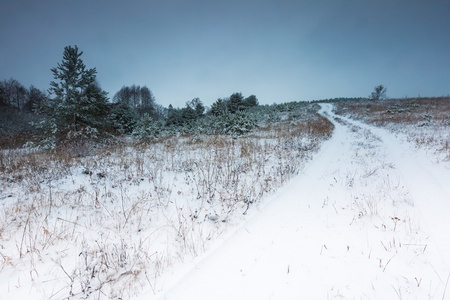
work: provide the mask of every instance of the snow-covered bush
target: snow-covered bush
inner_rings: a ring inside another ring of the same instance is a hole
[[[221,121],[223,122],[223,129],[225,133],[234,136],[239,136],[247,133],[252,131],[254,129],[258,127],[257,122],[253,115],[243,112],[238,112],[234,114],[229,114],[225,115]]]
[[[113,106],[110,113],[109,118],[108,116],[109,121],[114,129],[121,133],[130,133],[132,132],[137,121],[137,114],[132,107],[125,103],[120,103]]]
[[[154,140],[158,138],[163,137],[167,135],[167,130],[162,122],[156,122],[148,115],[144,115],[137,123],[132,133],[133,137],[143,140],[150,141]]]

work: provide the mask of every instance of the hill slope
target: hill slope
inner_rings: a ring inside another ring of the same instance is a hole
[[[322,104],[321,113],[329,118],[336,126],[334,136],[324,144],[320,152],[311,163],[264,207],[222,244],[198,261],[182,279],[174,283],[170,274],[166,275],[167,283],[165,294],[160,295],[161,299],[363,299],[443,299],[450,296],[448,285],[450,271],[450,226],[445,217],[450,211],[450,172],[441,165],[434,165],[420,152],[415,151],[410,145],[398,142],[393,135],[384,130],[332,114],[332,104]]]

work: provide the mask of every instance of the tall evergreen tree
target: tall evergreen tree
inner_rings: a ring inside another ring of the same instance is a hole
[[[104,122],[106,111],[106,103],[107,101],[106,92],[102,91],[96,82],[96,68],[87,69],[82,59],[80,58],[83,52],[78,50],[78,46],[66,46],[64,50],[62,62],[57,64],[57,67],[51,69],[55,80],[50,83],[51,87],[48,92],[55,95],[52,105],[54,117],[60,130],[77,131],[87,126],[97,127]]]

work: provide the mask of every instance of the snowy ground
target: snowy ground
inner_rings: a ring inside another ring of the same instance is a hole
[[[314,114],[313,106],[306,105],[293,113],[301,119],[290,120],[288,115],[276,127],[262,129],[248,136],[236,139],[224,136],[211,136],[172,138],[153,144],[105,148],[101,153],[80,158],[50,157],[45,154],[13,151],[0,155],[0,164],[12,170],[0,175],[0,299],[338,299],[450,299],[450,224],[446,218],[450,211],[450,172],[448,130],[445,110],[419,129],[413,124],[404,127],[401,122],[407,112],[397,113],[398,123],[389,123],[388,130],[333,114],[332,104],[322,104],[321,113],[332,121],[335,127],[332,137],[326,141],[332,127]]]
[[[163,275],[181,268],[188,268],[190,262],[215,244],[215,240],[232,231],[255,210],[255,204],[273,194],[276,190],[298,174],[317,151],[323,141],[332,135],[333,125],[324,118],[317,115],[317,104],[299,103],[274,112],[275,121],[263,123],[261,128],[238,138],[225,135],[190,135],[164,138],[150,143],[138,143],[134,140],[109,140],[95,148],[78,147],[56,152],[18,150],[0,151],[0,299],[127,299],[140,294],[144,289],[153,298],[168,285]]]
[[[163,276],[166,284],[162,293],[156,294],[162,299],[450,299],[450,223],[447,218],[450,211],[450,171],[445,161],[438,164],[423,151],[415,149],[411,144],[400,142],[386,130],[334,115],[331,104],[322,104],[322,113],[333,121],[335,128],[334,136],[324,144],[320,152],[302,172],[278,193],[263,203],[251,218],[214,248],[183,269],[177,269]],[[149,291],[138,299],[148,299],[155,296]]]

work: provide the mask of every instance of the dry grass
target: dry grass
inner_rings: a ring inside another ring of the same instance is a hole
[[[26,266],[27,275],[17,274],[17,288],[40,291],[44,298],[126,298],[138,292],[144,286],[150,286],[155,292],[162,287],[158,279],[167,267],[197,256],[205,251],[211,241],[221,234],[267,194],[273,192],[299,172],[324,140],[330,137],[333,129],[332,124],[315,113],[315,108],[302,111],[296,121],[281,121],[244,137],[236,139],[228,136],[212,135],[173,137],[150,143],[140,143],[129,141],[94,147],[84,144],[71,144],[55,152],[20,150],[8,150],[0,152],[0,209],[0,236],[2,240],[0,251],[0,272],[14,272],[18,265]]]
[[[405,134],[407,140],[418,147],[434,151],[442,160],[450,160],[450,97],[437,97],[435,98],[422,98],[392,99],[376,101],[342,101],[336,102],[336,113],[345,115],[372,124],[385,127],[394,132]]]

